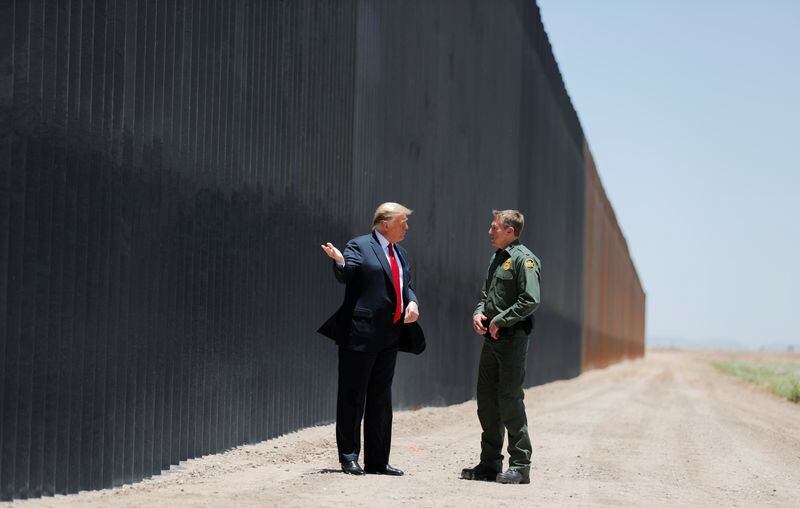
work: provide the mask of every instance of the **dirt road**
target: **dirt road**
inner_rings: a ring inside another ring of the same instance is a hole
[[[703,352],[649,351],[645,358],[586,373],[577,378],[526,390],[529,423],[534,443],[534,466],[531,485],[517,486],[459,480],[460,468],[477,464],[479,433],[474,401],[445,408],[430,408],[396,413],[391,463],[407,472],[401,479],[377,476],[353,477],[339,473],[332,425],[303,430],[277,439],[188,462],[154,479],[112,490],[22,502],[21,506],[371,506],[425,506],[438,507],[622,505],[653,506],[800,506],[800,406],[716,371],[708,361],[725,357],[764,358],[764,355]],[[781,358],[800,362],[800,354]]]

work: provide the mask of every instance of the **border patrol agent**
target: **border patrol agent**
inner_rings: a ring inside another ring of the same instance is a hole
[[[524,225],[524,216],[517,210],[493,210],[494,218],[488,231],[492,245],[498,249],[492,257],[481,297],[473,316],[473,328],[477,333],[486,337],[480,357],[477,388],[478,417],[482,428],[480,465],[462,471],[462,478],[470,480],[494,481],[507,484],[530,484],[530,469],[532,450],[525,411],[523,385],[525,379],[529,341],[528,337],[533,327],[532,315],[540,305],[540,260],[526,247],[518,241]],[[503,460],[502,447],[506,429],[508,437],[509,469],[502,473]]]

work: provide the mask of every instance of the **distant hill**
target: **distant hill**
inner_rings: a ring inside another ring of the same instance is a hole
[[[714,339],[692,339],[668,337],[648,337],[646,340],[646,346],[650,348],[700,349],[734,350],[765,351],[791,351],[800,352],[800,347],[796,344],[781,343],[759,344],[747,344],[736,340]]]

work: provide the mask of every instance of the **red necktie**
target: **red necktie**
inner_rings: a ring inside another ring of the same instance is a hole
[[[395,313],[394,314],[393,323],[397,323],[401,317],[402,311],[402,298],[400,284],[400,276],[399,267],[394,252],[393,245],[389,244],[388,248],[390,265],[392,273],[392,281],[395,289],[396,303]]]

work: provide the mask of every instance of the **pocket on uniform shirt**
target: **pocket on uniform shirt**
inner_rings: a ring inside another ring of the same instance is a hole
[[[505,299],[514,293],[515,280],[513,272],[501,268],[496,273],[497,282],[496,285],[496,291],[499,297]]]
[[[507,270],[501,268],[501,269],[497,270],[496,275],[497,278],[503,280],[513,280],[514,276],[512,271],[511,270]]]

